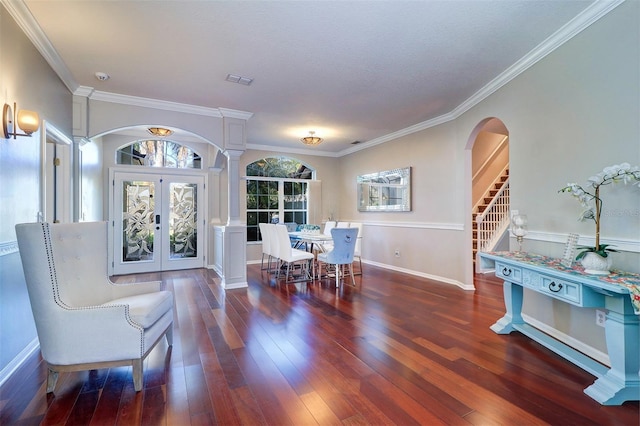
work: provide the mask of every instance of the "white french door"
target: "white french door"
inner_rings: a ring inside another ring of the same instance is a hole
[[[113,234],[113,275],[183,269],[204,267],[204,212],[205,177],[200,175],[185,175],[119,172],[115,171],[112,178],[113,192],[111,213]]]

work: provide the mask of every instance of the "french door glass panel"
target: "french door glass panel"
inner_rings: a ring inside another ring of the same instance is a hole
[[[123,274],[204,267],[203,245],[204,235],[203,219],[204,215],[199,212],[203,205],[202,199],[204,192],[204,176],[136,174],[117,171],[114,175],[114,253],[114,274]]]
[[[170,258],[175,259],[194,258],[198,256],[197,243],[198,220],[197,215],[197,185],[190,183],[170,183],[169,188],[170,199],[169,212]]]
[[[155,182],[148,181],[122,180],[122,187],[123,198],[122,205],[122,262],[153,261],[154,257],[155,220]]]

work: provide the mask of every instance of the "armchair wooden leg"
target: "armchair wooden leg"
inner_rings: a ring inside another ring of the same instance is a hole
[[[134,388],[136,392],[142,391],[143,385],[143,359],[133,359],[132,362],[133,374]]]
[[[48,371],[47,384],[47,388],[46,393],[52,393],[54,390],[58,379],[59,373],[49,368]]]

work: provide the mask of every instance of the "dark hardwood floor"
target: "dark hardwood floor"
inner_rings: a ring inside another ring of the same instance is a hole
[[[175,322],[174,347],[158,344],[145,363],[145,390],[135,393],[130,367],[61,374],[55,394],[45,395],[46,368],[35,355],[0,389],[0,425],[259,425],[356,424],[595,425],[639,425],[639,402],[628,402],[618,407],[601,406],[582,392],[595,378],[517,332],[507,336],[494,334],[488,327],[504,314],[501,285],[495,278],[477,276],[475,292],[466,292],[453,286],[365,265],[363,275],[355,278],[359,286],[336,292],[329,282],[276,285],[254,264],[249,267],[249,288],[223,291],[214,272],[204,269],[118,277],[119,282],[159,279],[175,294]]]

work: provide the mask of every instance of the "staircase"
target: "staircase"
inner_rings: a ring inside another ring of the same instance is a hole
[[[509,170],[507,165],[502,172],[474,209],[472,216],[472,228],[473,242],[472,244],[474,268],[477,272],[476,260],[478,251],[491,251],[509,225]]]

